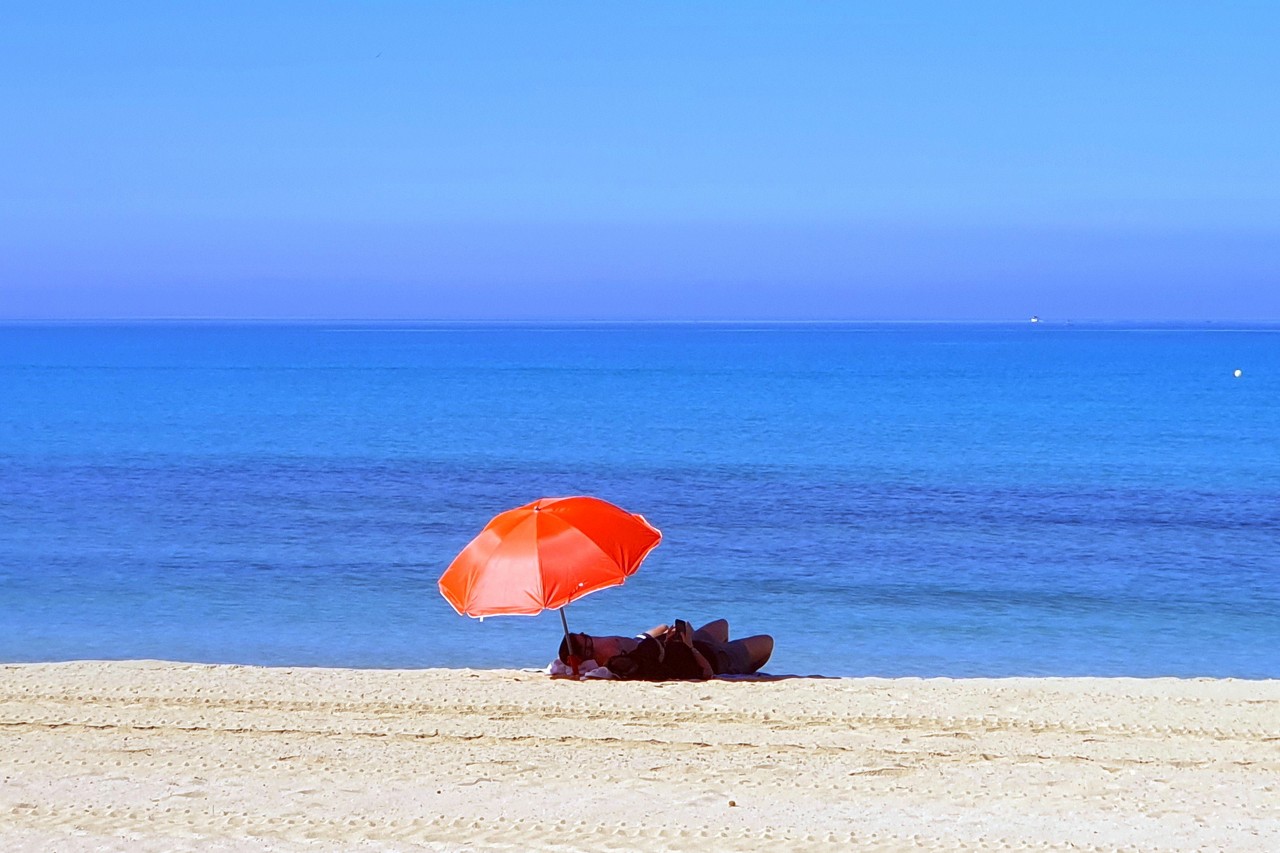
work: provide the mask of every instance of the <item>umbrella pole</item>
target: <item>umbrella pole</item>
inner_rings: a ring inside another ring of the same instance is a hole
[[[577,656],[573,652],[567,623],[567,619],[564,612],[567,605],[563,605],[558,611],[562,621],[563,630],[570,659],[576,661]],[[572,665],[575,678],[578,676],[578,666],[576,662]]]

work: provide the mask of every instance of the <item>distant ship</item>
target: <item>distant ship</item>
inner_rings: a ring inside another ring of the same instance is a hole
[[[1034,315],[1030,318],[1030,322],[1034,324],[1040,322],[1040,317],[1039,319],[1038,315]]]

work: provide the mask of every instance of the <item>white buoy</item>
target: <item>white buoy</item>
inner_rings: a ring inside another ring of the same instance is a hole
[[[1237,369],[1235,370],[1234,371],[1234,377],[1239,378],[1242,376],[1242,370],[1238,369]]]

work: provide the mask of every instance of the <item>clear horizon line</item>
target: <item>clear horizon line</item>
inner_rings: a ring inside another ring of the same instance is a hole
[[[711,317],[675,319],[671,318],[456,318],[423,317],[401,318],[334,317],[149,316],[141,317],[0,317],[0,324],[146,324],[179,323],[312,324],[337,323],[379,324],[528,325],[537,324],[560,325],[735,325],[768,324],[772,325],[911,324],[991,325],[997,324],[1066,325],[1077,323],[1108,324],[1212,324],[1235,323],[1267,325],[1280,323],[1280,318],[1160,318],[1126,317],[1115,318],[1087,317],[1044,318],[1033,315],[1019,318],[803,318],[717,318]]]

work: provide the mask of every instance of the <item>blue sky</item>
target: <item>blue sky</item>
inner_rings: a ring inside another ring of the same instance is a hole
[[[72,3],[4,4],[0,32],[0,318],[161,317],[539,319],[1020,319],[1280,319],[1280,3],[454,3]]]

